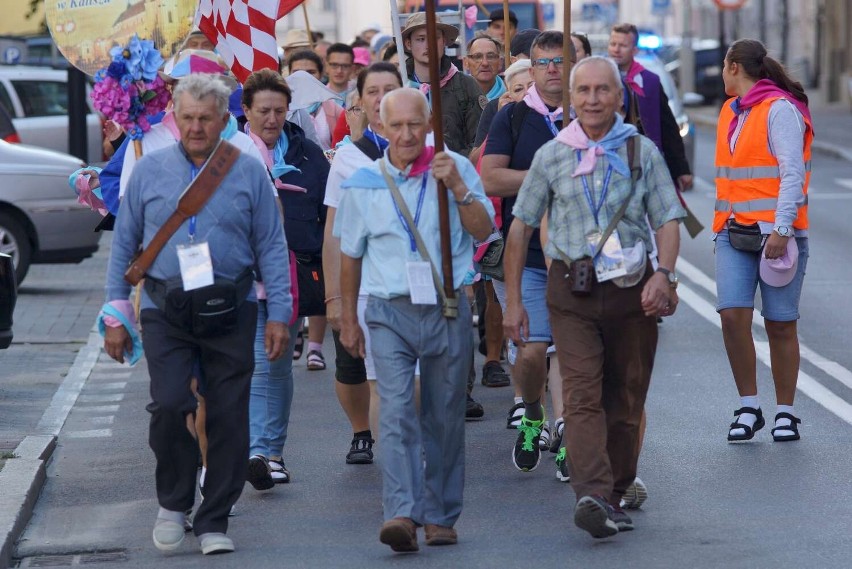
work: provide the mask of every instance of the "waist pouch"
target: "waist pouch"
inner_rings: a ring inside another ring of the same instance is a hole
[[[758,224],[746,225],[738,223],[735,221],[729,221],[728,226],[728,233],[730,245],[735,249],[746,252],[759,252],[763,247],[766,238],[762,234]]]
[[[576,296],[589,296],[591,293],[593,280],[595,272],[593,260],[589,257],[584,257],[580,259],[572,262],[568,267],[568,274],[565,276],[570,280],[571,286],[571,293]]]
[[[234,332],[238,324],[238,309],[247,297],[254,280],[254,275],[252,269],[247,269],[234,280],[216,276],[212,285],[189,291],[183,290],[182,279],[178,277],[164,281],[147,276],[145,280],[145,289],[154,303],[164,314],[167,321],[173,325],[200,338],[214,337]]]

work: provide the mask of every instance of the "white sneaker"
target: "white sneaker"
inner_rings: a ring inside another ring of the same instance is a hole
[[[541,451],[545,451],[549,450],[551,441],[551,435],[549,422],[546,420],[542,426],[542,430],[538,442],[539,448]]]
[[[638,477],[636,477],[631,485],[627,489],[621,502],[621,507],[625,509],[639,509],[648,497],[648,491],[643,481]]]
[[[219,554],[233,552],[235,549],[234,542],[223,533],[206,533],[199,536],[201,550],[204,555]]]
[[[173,551],[179,548],[184,539],[186,531],[183,523],[158,518],[155,523],[152,535],[154,544],[160,551]]]

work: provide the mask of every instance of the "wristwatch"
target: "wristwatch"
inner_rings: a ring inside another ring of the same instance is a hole
[[[475,200],[475,197],[472,191],[468,191],[461,200],[455,200],[458,205],[465,206],[472,204]]]
[[[789,237],[791,234],[791,228],[788,226],[784,226],[780,225],[774,227],[774,231],[780,236],[785,237]]]
[[[661,273],[668,279],[669,285],[672,289],[676,289],[678,285],[679,280],[675,273],[661,266],[660,266],[655,270]]]

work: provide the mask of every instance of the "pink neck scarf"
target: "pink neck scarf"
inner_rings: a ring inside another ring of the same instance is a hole
[[[762,102],[768,98],[775,97],[780,97],[785,99],[792,103],[803,116],[809,124],[812,124],[811,114],[806,103],[797,99],[790,93],[784,90],[769,79],[761,79],[755,83],[745,96],[738,98],[730,105],[735,114],[728,127],[728,138],[729,146],[736,129],[739,116],[746,110]]]
[[[630,88],[639,96],[645,96],[642,81],[640,74],[645,68],[641,64],[634,60],[632,63],[630,69],[626,72],[625,81]],[[637,82],[637,76],[639,76],[639,81]]]
[[[267,148],[266,144],[259,136],[252,132],[247,122],[245,131],[257,148],[263,158],[268,171],[271,171],[273,164],[272,154],[271,149]],[[274,184],[276,189],[299,192],[303,193],[307,193],[307,189],[302,187],[284,183],[279,179],[275,179]]]
[[[459,72],[455,65],[450,64],[449,69],[446,75],[440,79],[440,88],[444,88],[447,83],[451,80],[453,76]],[[419,88],[421,92],[427,95],[430,93],[431,87],[430,82],[424,82],[420,84]]]
[[[418,157],[413,163],[410,172],[405,176],[408,178],[412,178],[423,174],[424,173],[429,171],[433,159],[435,155],[435,148],[432,146],[426,146]]]
[[[558,107],[555,111],[551,112],[538,93],[535,85],[531,85],[523,99],[527,106],[544,116],[549,118],[554,123],[558,120],[563,120],[563,110],[562,106]]]

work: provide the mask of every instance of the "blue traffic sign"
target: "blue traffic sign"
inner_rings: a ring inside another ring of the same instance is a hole
[[[3,62],[7,64],[16,64],[20,62],[22,54],[21,50],[17,47],[11,46],[5,49],[3,53]]]

